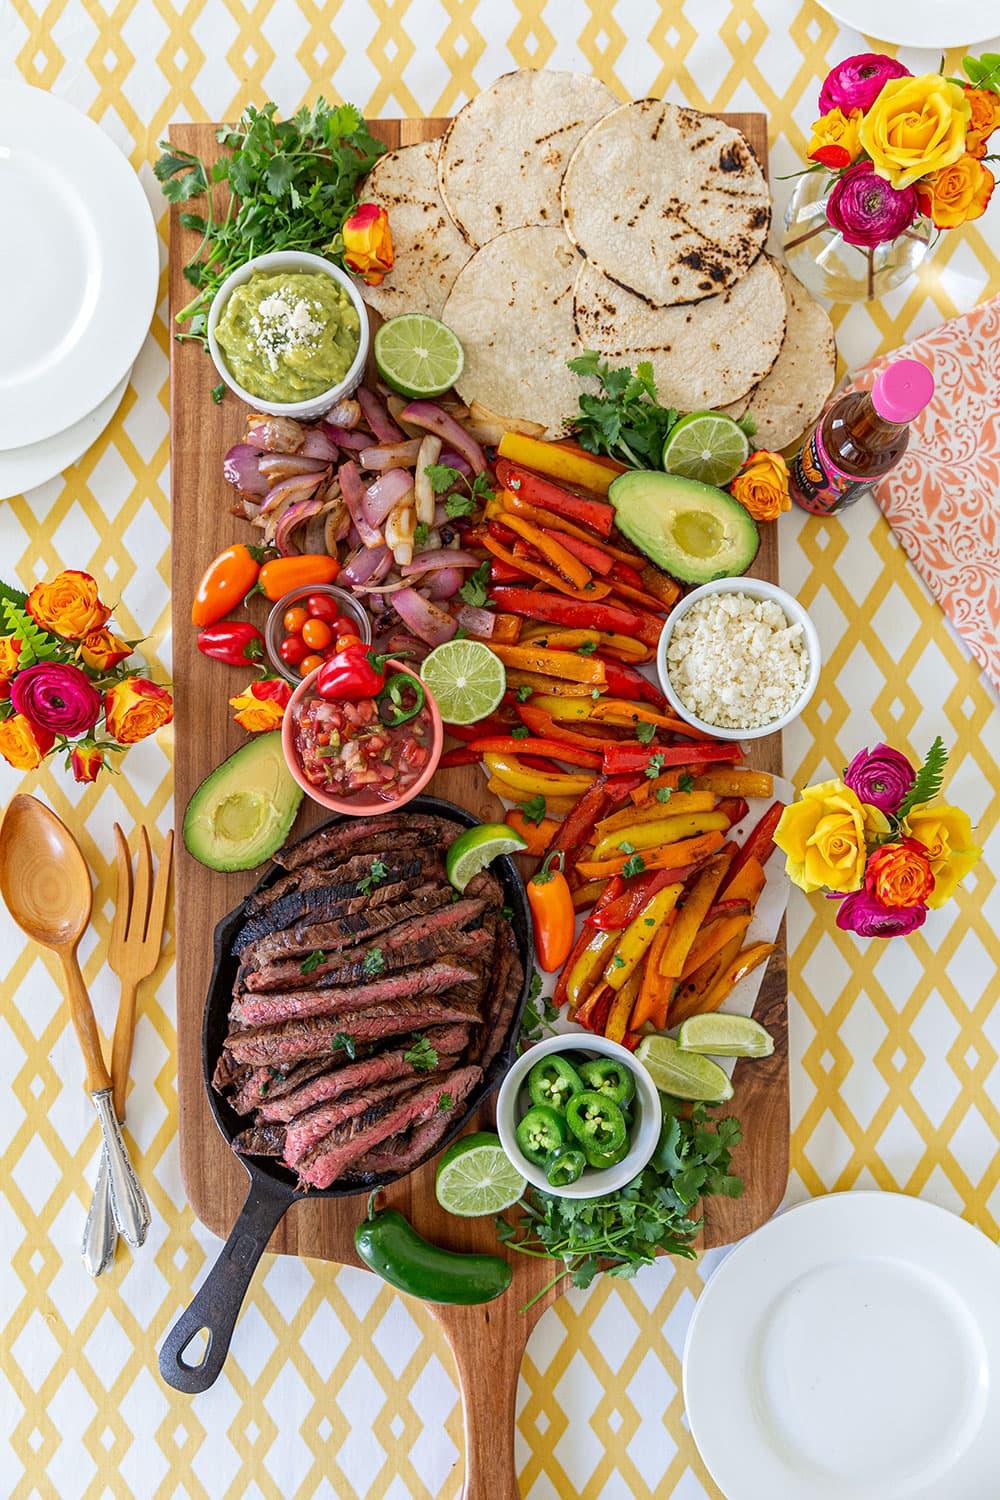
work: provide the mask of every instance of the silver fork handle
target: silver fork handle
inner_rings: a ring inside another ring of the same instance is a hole
[[[114,1110],[112,1089],[103,1089],[91,1095],[101,1125],[107,1161],[112,1217],[118,1230],[129,1245],[137,1249],[144,1242],[151,1220],[150,1210],[147,1198],[137,1179]]]
[[[93,1196],[85,1226],[83,1240],[83,1257],[86,1268],[93,1278],[99,1276],[111,1267],[114,1261],[117,1233],[111,1209],[107,1155],[102,1143],[98,1174]]]

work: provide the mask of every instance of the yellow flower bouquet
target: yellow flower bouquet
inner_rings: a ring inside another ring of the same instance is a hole
[[[788,877],[808,894],[822,889],[841,902],[836,925],[864,937],[889,937],[913,932],[925,922],[928,910],[944,905],[983,852],[974,844],[970,818],[961,808],[937,802],[948,754],[938,737],[918,771],[900,751],[882,743],[859,752],[841,776],[806,788],[797,801],[784,809],[773,840],[785,854]]]

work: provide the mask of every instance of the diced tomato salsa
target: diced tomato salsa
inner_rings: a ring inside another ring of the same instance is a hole
[[[311,695],[298,707],[294,733],[296,750],[304,775],[314,786],[334,796],[373,804],[395,801],[408,790],[428,764],[433,740],[433,721],[425,703],[416,715],[400,726],[390,726],[380,719],[377,700],[331,701]]]

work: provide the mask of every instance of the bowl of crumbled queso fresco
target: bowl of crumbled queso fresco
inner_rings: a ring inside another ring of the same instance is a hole
[[[221,379],[238,397],[257,411],[307,420],[320,417],[338,401],[351,395],[362,379],[369,346],[368,312],[350,277],[331,262],[316,254],[288,251],[258,256],[233,272],[219,287],[208,314],[207,333],[210,352]]]
[[[750,740],[780,731],[800,715],[816,690],[822,662],[818,635],[812,620],[797,600],[777,586],[755,578],[734,577],[705,584],[683,598],[667,618],[658,644],[657,669],[661,686],[673,709],[691,725],[722,739]]]

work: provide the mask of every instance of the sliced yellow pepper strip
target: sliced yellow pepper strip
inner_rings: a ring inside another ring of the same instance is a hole
[[[576,1009],[583,999],[599,969],[605,956],[618,940],[618,933],[596,931],[576,961],[571,971],[567,984],[567,998],[571,1011]]]
[[[548,690],[533,694],[531,701],[533,707],[541,708],[553,718],[559,720],[585,720],[592,718],[592,710],[597,700],[593,699],[590,689],[585,689],[579,695],[559,692],[558,695],[548,684]],[[507,676],[508,686],[514,681],[515,674],[508,671]]]
[[[605,1034],[608,1039],[621,1043],[629,1027],[629,1022],[638,994],[641,981],[641,971],[635,970],[623,986],[613,1002],[605,1027]]]
[[[487,783],[488,789],[495,795],[509,802],[522,804],[532,799],[535,793],[523,788],[517,788],[498,778],[492,776]],[[573,796],[556,796],[546,795],[545,800],[547,815],[559,816],[569,814],[579,799]]]
[[[613,480],[618,477],[617,470],[552,443],[508,431],[503,434],[498,449],[499,454],[512,462],[532,469],[537,472],[605,496]]]
[[[726,814],[710,811],[672,817],[626,829],[620,829],[601,839],[593,848],[593,861],[600,861],[623,852],[622,844],[630,844],[633,851],[654,848],[715,830],[724,831],[730,826]]]
[[[673,793],[665,803],[654,803],[650,806],[640,809],[631,806],[597,823],[594,828],[598,838],[602,838],[617,830],[663,820],[667,816],[710,811],[714,809],[717,800],[713,793],[696,791],[691,793]]]
[[[489,752],[483,755],[484,762],[492,776],[517,789],[545,796],[579,797],[588,789],[594,779],[594,773],[561,774],[536,771],[524,765],[516,756]],[[729,823],[723,818],[726,827]]]
[[[657,931],[674,907],[684,887],[680,883],[667,886],[650,898],[621,936],[614,954],[604,971],[603,980],[613,989],[620,990],[631,977],[652,943]]]

